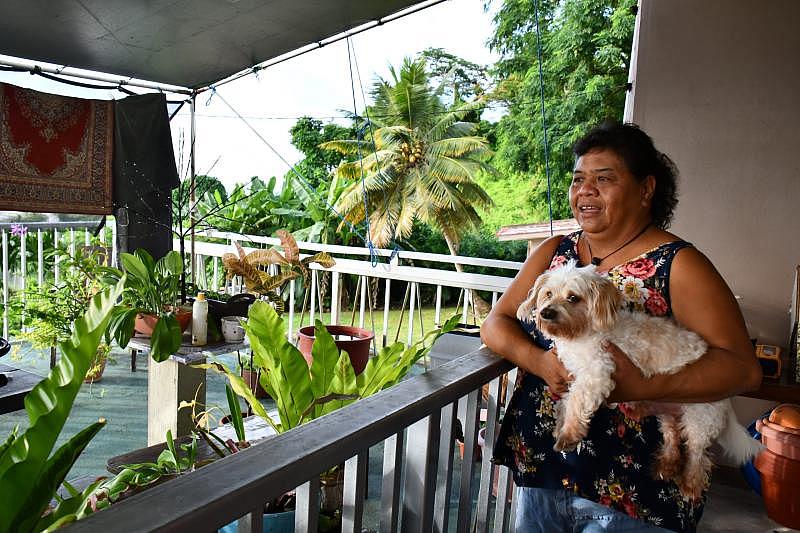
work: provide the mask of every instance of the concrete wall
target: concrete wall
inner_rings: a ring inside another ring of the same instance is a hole
[[[751,335],[764,342],[785,346],[788,341],[788,313],[795,266],[800,263],[800,30],[800,2],[793,0],[641,0],[632,74],[634,89],[626,106],[626,119],[637,123],[652,136],[657,147],[672,157],[681,171],[680,200],[672,230],[694,244],[712,260],[739,299]]]

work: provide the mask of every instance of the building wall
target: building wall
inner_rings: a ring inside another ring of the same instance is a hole
[[[786,346],[789,334],[788,315],[795,266],[800,264],[800,91],[800,2],[793,0],[640,0],[638,41],[634,46],[632,77],[634,87],[626,107],[626,119],[637,123],[652,136],[657,147],[672,157],[681,171],[680,199],[672,231],[693,243],[711,259],[739,299],[751,336],[765,342]]]

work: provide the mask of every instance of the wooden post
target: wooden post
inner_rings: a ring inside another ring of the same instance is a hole
[[[178,409],[181,401],[191,401],[196,397],[200,403],[205,404],[206,392],[206,370],[198,369],[171,359],[158,363],[151,358],[148,362],[148,446],[165,442],[167,430],[171,430],[173,438],[187,434],[195,427],[191,418],[192,408]]]

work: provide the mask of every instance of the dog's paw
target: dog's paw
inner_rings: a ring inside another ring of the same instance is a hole
[[[691,472],[693,473],[684,472],[682,476],[677,481],[677,485],[684,500],[689,501],[696,501],[701,499],[707,484],[708,478],[706,474],[702,472]]]
[[[571,452],[575,450],[581,441],[581,439],[576,440],[568,437],[562,434],[562,435],[557,437],[555,444],[553,448],[555,451],[562,452]]]

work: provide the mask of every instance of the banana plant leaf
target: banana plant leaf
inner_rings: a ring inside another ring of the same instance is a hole
[[[0,498],[4,512],[0,514],[0,531],[14,531],[14,526],[27,518],[28,510],[39,507],[43,509],[53,496],[53,491],[47,487],[57,486],[64,479],[57,479],[60,469],[48,469],[50,454],[69,414],[77,393],[94,358],[102,336],[106,330],[112,310],[123,290],[125,279],[95,296],[86,314],[75,322],[72,337],[59,345],[63,356],[47,377],[34,387],[25,400],[25,408],[29,417],[29,428],[15,439],[0,455]]]

